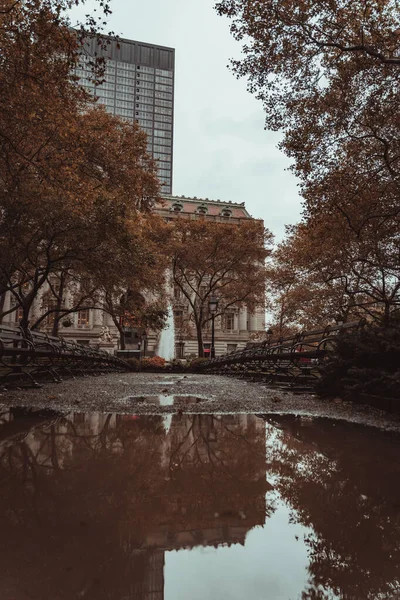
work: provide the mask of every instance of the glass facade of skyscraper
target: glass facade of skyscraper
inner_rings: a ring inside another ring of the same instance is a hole
[[[103,49],[94,39],[85,43],[85,51],[75,72],[80,78],[79,82],[102,103],[110,113],[131,121],[135,120],[148,136],[148,151],[158,163],[158,173],[162,184],[162,194],[172,194],[173,142],[174,95],[174,49],[127,40],[111,40]],[[90,82],[92,78],[90,64],[93,56],[104,56],[106,60],[105,81],[100,86]]]

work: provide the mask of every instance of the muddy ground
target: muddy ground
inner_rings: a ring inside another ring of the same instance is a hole
[[[234,378],[206,375],[197,375],[137,373],[127,373],[67,379],[60,383],[47,383],[40,389],[18,389],[4,390],[0,392],[0,403],[3,408],[13,406],[22,406],[51,409],[63,412],[97,411],[140,414],[181,413],[239,413],[292,414],[304,416],[328,417],[376,426],[388,430],[400,431],[400,415],[394,415],[370,407],[349,402],[344,402],[339,399],[323,400],[311,394],[297,394]]]

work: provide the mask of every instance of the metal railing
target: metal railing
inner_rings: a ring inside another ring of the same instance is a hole
[[[4,385],[13,380],[27,379],[34,387],[39,387],[38,377],[49,376],[55,382],[60,382],[64,374],[74,375],[78,374],[82,375],[116,371],[126,371],[130,369],[126,361],[104,351],[95,349],[43,333],[21,328],[0,325],[0,385]]]
[[[320,376],[320,367],[326,358],[334,349],[338,334],[344,331],[355,330],[363,326],[366,322],[362,320],[307,332],[302,332],[290,337],[266,340],[258,343],[250,343],[243,349],[211,359],[199,365],[199,369],[203,372],[224,375],[231,375],[262,380],[267,383],[272,384],[280,383],[286,386],[308,388],[312,387]]]

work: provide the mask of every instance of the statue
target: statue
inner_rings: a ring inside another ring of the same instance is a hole
[[[113,341],[112,336],[110,330],[108,326],[103,326],[101,329],[99,337],[99,341],[105,343],[112,343]]]

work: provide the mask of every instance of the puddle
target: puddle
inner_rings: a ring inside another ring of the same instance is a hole
[[[165,407],[178,405],[180,406],[197,404],[201,402],[209,402],[213,400],[205,396],[193,395],[169,395],[166,393],[158,395],[142,396],[144,395],[130,396],[122,400],[125,402],[131,402],[134,408],[135,403],[141,407],[146,404],[156,406]]]
[[[253,415],[213,415],[177,414],[147,416],[93,413],[71,413],[65,416],[29,414],[11,408],[0,415],[0,555],[3,575],[0,581],[0,598],[24,600],[33,599],[142,600],[236,600],[341,599],[370,600],[395,598],[400,591],[400,435],[337,421],[288,417],[261,418]],[[165,395],[166,406],[177,397]]]

